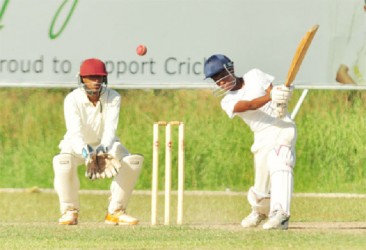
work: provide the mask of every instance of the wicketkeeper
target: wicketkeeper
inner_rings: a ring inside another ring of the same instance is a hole
[[[252,208],[252,212],[242,220],[241,225],[246,228],[257,226],[269,216],[268,221],[263,225],[263,229],[287,229],[290,216],[290,206],[294,180],[293,171],[295,163],[296,126],[288,115],[287,108],[293,89],[283,86],[272,86],[274,77],[263,72],[258,69],[252,69],[241,77],[234,76],[234,63],[227,57],[217,53],[207,59],[204,66],[205,77],[213,79],[217,87],[216,95],[224,95],[220,105],[230,118],[238,116],[250,127],[254,134],[254,141],[251,150],[254,155],[255,174],[254,185],[249,189],[247,198]]]
[[[137,224],[139,220],[126,213],[128,203],[142,167],[143,155],[132,154],[122,145],[116,134],[120,110],[121,96],[114,90],[107,88],[107,72],[104,63],[98,59],[92,58],[84,61],[80,68],[80,80],[79,87],[68,94],[64,101],[64,114],[67,131],[59,145],[61,152],[53,158],[54,180],[54,186],[59,198],[60,208],[62,214],[58,224],[69,225],[74,225],[78,224],[79,202],[79,197],[78,193],[80,185],[77,173],[77,167],[84,163],[86,167],[86,177],[92,180],[103,178],[113,178],[110,188],[111,196],[105,221],[106,224],[131,225]]]

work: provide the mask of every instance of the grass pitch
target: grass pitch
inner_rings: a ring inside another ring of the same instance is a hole
[[[176,216],[176,197],[172,197],[172,226],[150,226],[150,195],[137,192],[133,195],[129,207],[128,212],[141,220],[140,225],[130,227],[105,225],[103,222],[109,196],[105,194],[80,194],[81,209],[78,226],[58,226],[57,221],[59,216],[57,195],[53,193],[0,193],[0,249],[366,249],[366,202],[365,198],[315,198],[294,196],[292,206],[292,213],[289,231],[264,231],[260,227],[253,229],[242,229],[239,224],[242,218],[246,216],[250,210],[245,197],[241,195],[186,194],[184,208],[184,225],[179,226],[174,223]],[[163,223],[163,196],[159,196],[159,222]]]

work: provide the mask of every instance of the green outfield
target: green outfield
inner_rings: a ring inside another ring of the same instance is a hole
[[[179,120],[185,122],[185,188],[189,190],[222,190],[247,191],[253,182],[253,159],[250,150],[253,137],[247,126],[238,118],[230,120],[220,108],[219,100],[208,90],[119,90],[122,96],[122,104],[118,134],[125,145],[130,151],[143,154],[145,158],[143,169],[136,188],[144,190],[151,188],[152,144],[153,122],[161,120]],[[295,172],[295,192],[331,192],[366,193],[366,118],[365,114],[366,91],[329,91],[311,90],[296,118],[298,128],[297,157]],[[25,188],[36,186],[43,188],[52,188],[53,183],[52,157],[59,152],[58,144],[65,132],[65,125],[63,115],[63,99],[70,90],[30,89],[0,89],[0,97],[2,101],[0,127],[0,188]],[[84,177],[85,168],[79,168],[82,189],[108,189],[109,181],[91,182]],[[295,90],[290,110],[295,104],[302,91]],[[163,165],[165,156],[161,155],[160,161]],[[163,168],[158,175],[163,179]],[[172,162],[176,165],[176,153]],[[176,176],[175,167],[172,174]],[[162,189],[163,181],[159,181]],[[176,134],[176,129],[173,134],[173,139]],[[173,187],[177,187],[174,180]]]
[[[291,220],[289,230],[285,231],[264,231],[260,228],[250,229],[242,229],[239,224],[242,218],[248,213],[250,209],[243,195],[230,195],[206,193],[185,195],[184,216],[184,223],[181,227],[174,223],[176,203],[172,203],[171,226],[150,226],[150,194],[133,194],[128,212],[141,219],[140,225],[130,227],[105,225],[103,222],[108,198],[107,194],[80,194],[81,206],[79,225],[75,226],[58,226],[57,221],[59,216],[57,196],[53,193],[6,193],[0,192],[0,249],[366,249],[366,223],[365,219],[366,203],[366,198],[344,198],[298,197],[294,196]],[[163,199],[159,196],[159,223],[163,222]]]

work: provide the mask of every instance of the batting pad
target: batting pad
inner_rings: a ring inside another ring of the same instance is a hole
[[[293,186],[294,182],[293,173],[290,171],[286,171],[280,170],[282,171],[277,171],[271,175],[271,196],[270,211],[272,212],[276,210],[280,210],[284,211],[287,215],[290,215],[290,207],[293,190]]]
[[[270,173],[271,187],[271,198],[270,211],[281,210],[290,215],[290,206],[293,190],[294,181],[293,172],[293,167],[295,163],[295,156],[294,152],[291,147],[280,145],[270,152],[268,159],[268,164]]]
[[[268,216],[269,211],[270,207],[270,196],[269,194],[265,195],[266,194],[259,194],[258,191],[257,193],[253,187],[251,187],[248,192],[247,199],[252,208],[252,211],[254,211],[260,214],[264,214],[264,215]]]

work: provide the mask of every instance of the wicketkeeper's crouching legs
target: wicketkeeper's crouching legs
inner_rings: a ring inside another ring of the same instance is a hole
[[[62,216],[59,221],[60,224],[74,225],[77,224],[77,218],[79,207],[79,197],[78,193],[80,186],[79,179],[77,173],[77,166],[83,163],[83,160],[78,158],[74,156],[70,153],[60,153],[53,158],[54,180],[54,186],[59,198],[60,205],[60,209]]]
[[[109,224],[115,224],[124,225],[137,224],[139,221],[131,216],[127,215],[126,210],[131,196],[136,183],[139,177],[141,171],[144,158],[142,155],[136,154],[129,154],[127,150],[120,144],[116,143],[109,152],[121,161],[122,166],[119,171],[119,172],[114,178],[111,184],[110,191],[111,189],[111,197],[110,202],[108,208],[108,213],[106,217],[105,222]]]
[[[114,178],[111,184],[111,198],[106,219],[106,223],[113,224],[137,224],[138,220],[126,214],[126,209],[136,183],[141,171],[143,160],[144,159],[142,155],[130,154],[126,148],[118,141],[116,141],[108,153],[121,161],[122,168],[120,168],[118,173]],[[60,153],[53,158],[54,180],[54,186],[59,198],[60,205],[60,209],[62,216],[59,221],[59,224],[74,225],[78,223],[78,212],[80,207],[79,202],[79,197],[78,193],[80,186],[80,184],[77,172],[77,167],[83,164],[84,160],[81,155],[73,154],[72,150],[64,145],[65,146]]]

